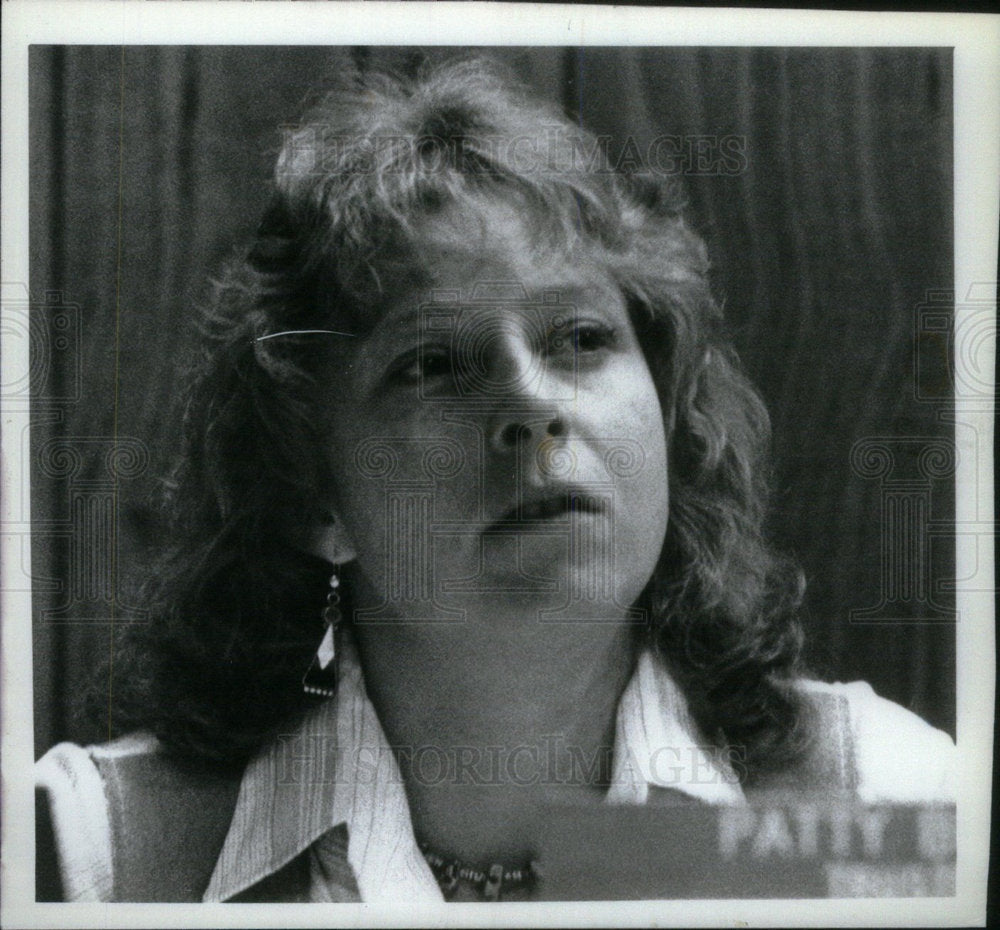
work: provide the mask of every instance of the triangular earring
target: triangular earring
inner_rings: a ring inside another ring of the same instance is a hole
[[[337,682],[336,658],[338,634],[341,619],[339,586],[340,588],[339,566],[335,566],[329,582],[329,589],[322,615],[325,627],[322,639],[310,665],[303,678],[303,689],[305,693],[323,697],[330,697],[335,694]]]

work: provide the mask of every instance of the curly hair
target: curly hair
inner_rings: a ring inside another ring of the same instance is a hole
[[[308,337],[258,338],[290,330],[371,328],[380,292],[380,269],[417,262],[419,219],[446,207],[497,197],[516,202],[538,233],[566,246],[583,240],[620,286],[659,394],[668,435],[670,513],[660,562],[639,601],[652,619],[644,633],[687,694],[693,715],[707,737],[743,749],[745,778],[788,763],[803,747],[805,711],[796,687],[802,643],[796,613],[803,590],[799,571],[769,549],[762,534],[766,503],[767,412],[739,366],[708,283],[706,246],[684,220],[682,202],[661,176],[613,171],[595,137],[536,99],[490,61],[462,59],[406,79],[382,75],[360,76],[328,96],[286,138],[277,164],[273,197],[252,247],[234,259],[218,281],[204,316],[202,349],[186,395],[183,451],[168,487],[169,543],[143,590],[153,620],[126,631],[109,672],[115,675],[111,725],[118,731],[144,726],[178,755],[238,764],[314,699],[302,694],[301,677],[316,644],[328,563],[295,548],[288,529],[314,516],[315,502],[329,494],[318,386],[330,361],[327,341]]]

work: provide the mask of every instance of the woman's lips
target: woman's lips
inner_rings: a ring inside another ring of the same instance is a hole
[[[583,491],[565,491],[521,503],[511,508],[499,519],[490,525],[489,529],[506,529],[537,525],[544,522],[564,520],[574,514],[600,514],[606,511],[606,504],[599,496]]]

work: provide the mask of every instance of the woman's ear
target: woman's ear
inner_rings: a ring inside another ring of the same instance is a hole
[[[342,565],[354,560],[357,556],[354,547],[346,528],[339,517],[330,511],[324,511],[309,539],[307,548],[309,552],[322,558],[336,565]]]

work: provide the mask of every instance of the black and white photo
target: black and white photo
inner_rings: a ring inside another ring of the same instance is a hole
[[[474,904],[520,926],[546,901],[573,924],[617,901],[627,922],[683,913],[709,925],[779,900],[783,923],[807,912],[892,923],[970,915],[985,890],[955,865],[972,842],[990,754],[989,716],[992,658],[991,408],[995,332],[996,180],[968,168],[969,151],[996,162],[996,142],[969,141],[967,54],[998,63],[974,43],[822,41],[678,41],[668,11],[656,11],[656,42],[496,44],[425,41],[341,41],[335,28],[308,41],[167,41],[32,41],[24,50],[27,238],[4,274],[5,369],[5,668],[26,647],[18,775],[36,816],[17,818],[31,849],[25,906],[287,904],[291,921],[476,921]],[[365,14],[347,4],[352,33]]]

